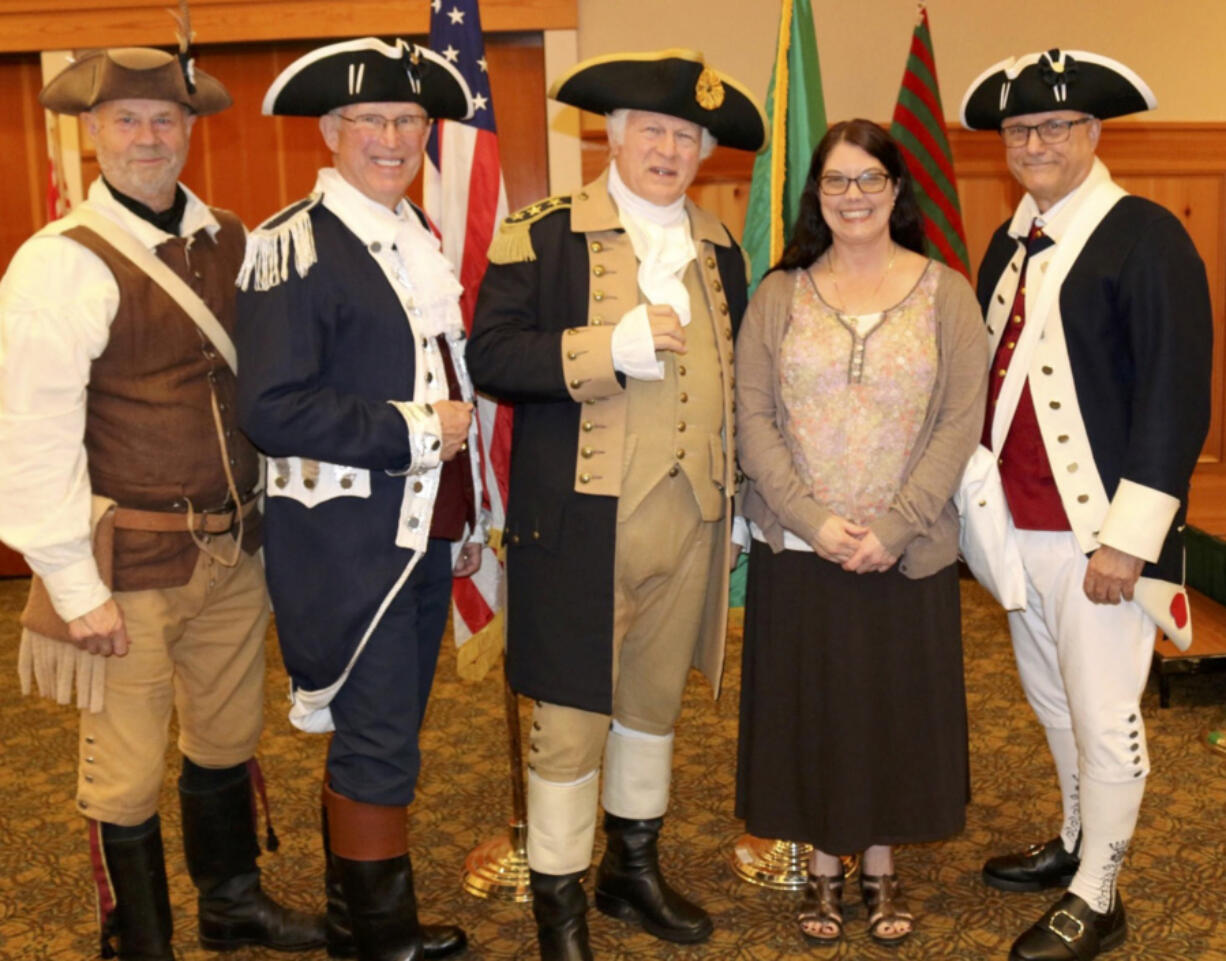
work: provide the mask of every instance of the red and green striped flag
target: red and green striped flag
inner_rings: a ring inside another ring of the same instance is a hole
[[[925,6],[920,2],[918,21],[915,28],[890,131],[900,146],[914,183],[918,202],[925,219],[925,234],[931,255],[970,278],[969,259],[958,198],[956,180],[940,96],[931,35]]]

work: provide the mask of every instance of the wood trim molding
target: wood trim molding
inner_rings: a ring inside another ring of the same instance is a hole
[[[370,0],[192,0],[192,16],[198,44],[337,38],[370,35],[423,35],[429,32],[429,4]],[[0,53],[138,45],[168,46],[173,42],[174,24],[165,11],[167,0],[125,0],[121,4],[104,0],[9,0],[0,5]],[[482,28],[487,32],[503,32],[578,29],[577,0],[482,0]]]

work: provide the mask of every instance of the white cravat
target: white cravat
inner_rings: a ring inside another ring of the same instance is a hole
[[[640,289],[650,304],[664,304],[674,308],[683,327],[691,322],[690,297],[682,278],[689,263],[696,258],[683,196],[665,207],[653,204],[633,193],[620,177],[615,162],[609,168],[608,182],[610,195],[618,208],[619,220],[626,231],[639,264],[637,278]],[[623,315],[614,333],[611,345],[614,367],[628,376],[643,380],[661,380],[664,375],[664,364],[656,359],[650,324],[645,305],[639,305]]]

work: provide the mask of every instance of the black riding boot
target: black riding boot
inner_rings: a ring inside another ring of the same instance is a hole
[[[349,912],[341,882],[341,872],[331,848],[327,804],[321,804],[321,828],[325,858],[327,952],[331,958],[353,958],[358,954],[350,923]],[[453,925],[433,925],[419,924],[424,961],[437,961],[463,952],[467,945],[467,937],[463,930]]]
[[[657,843],[663,819],[630,820],[606,813],[604,823],[607,839],[606,851],[598,869],[595,897],[597,908],[607,915],[638,924],[647,932],[661,939],[683,943],[699,942],[708,938],[714,928],[708,913],[671,888],[659,871]]]
[[[103,957],[116,956],[123,961],[175,961],[171,943],[173,928],[159,817],[155,815],[141,825],[131,828],[98,822],[102,853],[114,903],[112,911],[104,916],[101,936]],[[109,944],[114,937],[117,947]]]
[[[227,950],[254,944],[282,951],[302,951],[325,945],[323,918],[278,905],[262,889],[256,859],[259,853],[251,781],[245,764],[219,770],[202,768],[185,758],[179,784],[185,855],[189,873],[198,891],[198,918],[200,946],[212,950]]]
[[[581,882],[583,872],[566,875],[549,875],[530,870],[530,884],[533,896],[533,912],[538,928],[538,941],[541,961],[592,961],[586,917],[587,901]]]

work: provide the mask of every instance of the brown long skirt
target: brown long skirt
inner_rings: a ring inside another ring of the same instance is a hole
[[[968,750],[957,565],[914,581],[896,571],[856,575],[809,552],[785,550],[778,555],[756,540],[751,550],[747,588],[740,711],[736,810],[754,836],[812,843],[829,854],[850,854],[871,845],[931,841],[962,830],[969,793]]]

